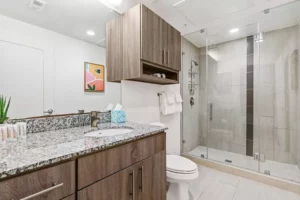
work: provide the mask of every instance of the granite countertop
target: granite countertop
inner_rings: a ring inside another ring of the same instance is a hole
[[[66,160],[104,149],[110,147],[134,140],[164,131],[167,129],[162,127],[128,122],[123,124],[104,123],[99,125],[96,129],[89,126],[80,127],[68,129],[63,129],[55,131],[28,134],[26,139],[15,141],[17,142],[9,142],[5,145],[0,146],[0,180],[4,178],[38,168],[57,163],[61,161]],[[110,128],[129,128],[134,130],[132,132],[120,135],[105,137],[86,137],[84,134],[95,130],[108,129]]]

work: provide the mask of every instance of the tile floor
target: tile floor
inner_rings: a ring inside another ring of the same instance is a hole
[[[210,160],[218,161],[219,162],[224,162],[226,158],[232,161],[232,165],[244,168],[255,171],[259,171],[258,170],[262,173],[266,170],[270,171],[271,175],[277,177],[282,178],[293,181],[300,182],[300,170],[298,166],[296,165],[278,162],[270,160],[265,160],[265,162],[259,162],[253,159],[253,157],[248,156],[231,152],[219,150],[218,149],[208,148],[208,156]],[[201,157],[201,154],[206,155],[207,148],[203,146],[199,146],[193,150],[189,152],[189,154],[194,156]]]
[[[190,200],[300,200],[300,195],[287,191],[283,190],[264,184],[230,174],[229,174],[209,168],[203,166],[199,166],[199,179],[193,180],[190,184]]]

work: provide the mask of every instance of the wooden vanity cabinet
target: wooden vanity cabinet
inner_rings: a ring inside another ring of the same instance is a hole
[[[162,84],[171,84],[178,83],[179,78],[178,74],[181,69],[181,33],[174,28],[164,20],[144,5],[140,4],[123,14],[119,18],[107,23],[106,29],[107,33],[107,41],[106,45],[107,61],[108,81],[117,82],[123,80],[131,80]],[[150,76],[155,73],[165,73],[166,79]]]
[[[139,139],[134,141],[77,158],[73,160],[62,163],[22,175],[4,180],[0,182],[0,200],[77,200],[166,200],[166,135],[164,131],[151,136]]]
[[[78,192],[78,200],[96,200],[100,199],[107,200],[105,199],[114,200],[166,200],[166,170],[165,165],[166,153],[167,152],[163,151],[146,159],[134,165],[120,171],[106,178],[83,189]]]
[[[78,200],[107,200],[105,199],[114,200],[166,200],[166,146],[165,144],[166,140],[165,133],[161,133],[156,135],[130,143],[95,154],[83,158],[78,160],[78,188],[82,188],[77,192]],[[106,167],[99,166],[100,159]],[[105,158],[109,159],[108,164]],[[93,172],[93,177],[89,176]]]

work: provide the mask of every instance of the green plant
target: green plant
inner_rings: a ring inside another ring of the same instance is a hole
[[[89,84],[88,86],[89,90],[94,91],[96,86],[97,85],[90,86]]]
[[[5,98],[2,94],[0,97],[0,124],[2,124],[8,119],[7,114],[10,104],[11,99],[10,97],[8,103],[6,98],[6,96]]]

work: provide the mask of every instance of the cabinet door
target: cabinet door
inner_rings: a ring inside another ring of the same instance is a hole
[[[78,200],[108,200],[106,199],[113,200],[131,200],[135,198],[133,196],[135,192],[136,194],[136,188],[137,188],[136,184],[137,180],[136,172],[134,172],[133,168],[129,167],[103,180],[93,184],[84,189],[80,190],[78,193]]]
[[[178,31],[170,25],[168,25],[168,40],[167,61],[167,66],[172,69],[180,71],[181,69],[181,35],[179,31]]]
[[[162,65],[163,63],[163,54],[162,37],[163,33],[162,32],[162,24],[163,20],[157,15],[145,6],[142,6],[142,25],[141,36],[142,40],[141,53],[142,56],[141,59],[157,64]]]
[[[137,182],[137,200],[166,200],[166,151],[163,151],[135,165],[135,171],[138,171]]]
[[[115,19],[111,21],[106,24],[106,57],[107,77],[107,81],[109,81],[113,82],[122,80],[123,76],[123,48],[122,41],[123,43],[122,36],[122,16],[120,17]]]

